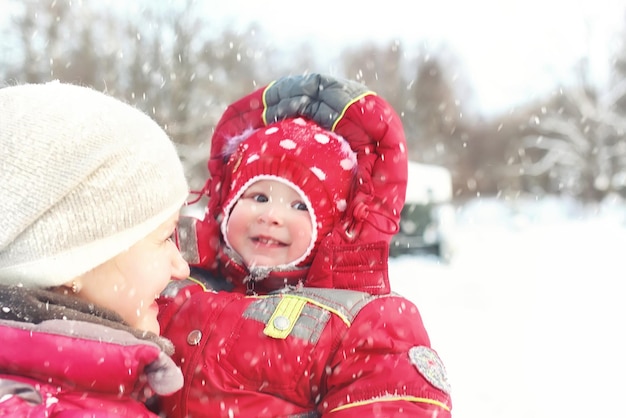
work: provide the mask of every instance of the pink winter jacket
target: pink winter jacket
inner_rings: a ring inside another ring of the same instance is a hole
[[[0,286],[2,312],[0,316],[0,417],[105,418],[156,417],[143,402],[156,393],[168,394],[182,387],[182,375],[171,359],[156,342],[160,338],[155,336],[152,341],[142,339],[125,330],[125,326],[118,324],[118,330],[103,323],[115,323],[87,311],[94,308],[85,306],[81,311],[76,311],[74,306],[61,306],[39,297],[31,299],[26,306],[15,298],[7,301],[7,297],[15,294],[7,286]],[[67,317],[94,318],[95,322],[62,318]],[[46,316],[50,317],[41,321]]]

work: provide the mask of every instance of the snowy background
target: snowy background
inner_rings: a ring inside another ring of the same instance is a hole
[[[586,208],[566,200],[545,199],[534,203],[507,203],[494,199],[480,199],[457,208],[456,256],[448,266],[429,256],[403,256],[390,261],[390,275],[393,289],[417,303],[434,346],[445,362],[453,391],[453,416],[457,418],[626,417],[626,340],[622,321],[626,316],[623,286],[626,240],[626,205],[617,199],[608,199],[604,204]]]

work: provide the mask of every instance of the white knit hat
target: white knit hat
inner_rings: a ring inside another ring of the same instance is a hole
[[[0,284],[20,284],[30,287],[52,287],[68,282],[114,257],[145,237],[180,209],[188,194],[183,168],[172,142],[156,122],[136,108],[89,88],[56,82],[44,84],[31,84],[0,88]]]

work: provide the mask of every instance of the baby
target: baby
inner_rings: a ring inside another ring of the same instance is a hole
[[[209,166],[211,176],[204,191],[210,195],[205,219],[188,225],[179,241],[194,266],[197,283],[173,283],[162,301],[160,319],[164,335],[176,345],[175,360],[185,375],[185,388],[162,401],[163,412],[172,417],[216,416],[235,417],[352,417],[357,416],[450,417],[450,390],[444,366],[431,345],[417,307],[405,298],[391,292],[387,275],[388,241],[396,228],[406,185],[406,149],[399,119],[386,102],[357,84],[318,75],[284,78],[230,105],[216,129]]]

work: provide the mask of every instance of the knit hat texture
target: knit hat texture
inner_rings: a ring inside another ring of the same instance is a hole
[[[188,195],[188,188],[183,169],[175,148],[165,132],[150,117],[133,107],[107,95],[85,87],[57,82],[43,84],[27,84],[0,88],[0,284],[20,284],[26,287],[49,287],[61,285],[100,265],[140,241],[179,210]]]
[[[247,132],[226,142],[224,153],[229,157],[226,169],[231,174],[230,181],[221,186],[229,188],[223,207],[223,218],[221,224],[221,230],[226,243],[230,247],[226,237],[226,229],[230,212],[237,201],[249,186],[260,180],[275,180],[284,182],[295,189],[309,209],[313,227],[311,243],[304,255],[289,265],[302,266],[309,265],[321,241],[341,218],[347,207],[347,202],[353,183],[357,160],[347,141],[341,137],[304,118],[282,120],[255,131]]]

